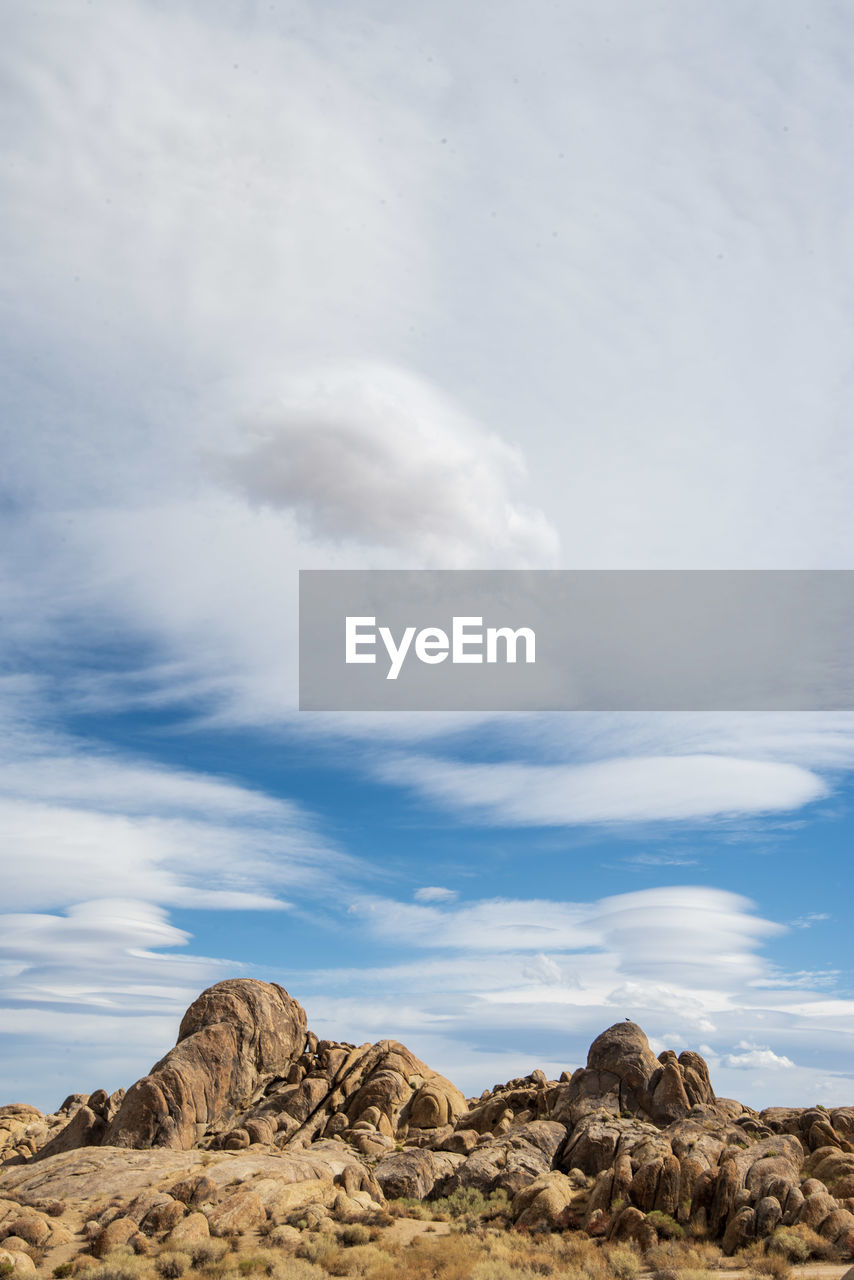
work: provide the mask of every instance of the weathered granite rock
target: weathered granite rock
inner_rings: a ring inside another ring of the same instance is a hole
[[[212,1210],[208,1221],[211,1234],[215,1236],[225,1236],[240,1235],[266,1221],[266,1212],[263,1202],[257,1194],[248,1190],[239,1190],[228,1197]]]
[[[511,1204],[510,1216],[518,1228],[531,1228],[544,1227],[550,1230],[557,1230],[567,1225],[567,1211],[578,1194],[578,1189],[571,1179],[559,1171],[551,1171],[542,1174],[516,1193]]]
[[[485,1192],[502,1189],[512,1196],[539,1177],[551,1170],[558,1149],[565,1137],[564,1127],[553,1122],[534,1121],[511,1128],[505,1133],[477,1146],[460,1164],[442,1189],[446,1195],[461,1187],[470,1187]]]
[[[178,1044],[144,1077],[130,1088],[103,1138],[107,1144],[126,1147],[161,1146],[187,1150],[209,1129],[222,1125],[241,1108],[245,1108],[263,1084],[288,1067],[304,1046],[307,1019],[301,1006],[280,986],[247,979],[225,980],[204,992],[186,1011],[179,1030]]]
[[[167,1248],[174,1250],[190,1250],[193,1246],[202,1242],[210,1237],[210,1230],[208,1221],[205,1215],[198,1210],[179,1220],[166,1238],[164,1243]]]
[[[464,1157],[445,1152],[434,1152],[421,1148],[415,1148],[389,1154],[382,1158],[373,1171],[377,1182],[387,1199],[410,1198],[424,1199],[429,1196],[437,1184],[452,1176],[457,1165],[462,1162]]]

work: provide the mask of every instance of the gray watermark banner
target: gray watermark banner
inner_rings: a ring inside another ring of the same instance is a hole
[[[330,711],[401,711],[854,710],[854,571],[310,571],[300,572],[299,709]]]

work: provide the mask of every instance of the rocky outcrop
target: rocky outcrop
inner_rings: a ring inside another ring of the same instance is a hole
[[[14,1154],[48,1156],[85,1146],[153,1147],[186,1150],[200,1144],[238,1151],[254,1146],[306,1146],[320,1138],[340,1136],[358,1143],[363,1156],[379,1155],[408,1133],[448,1132],[467,1108],[461,1091],[394,1040],[358,1046],[319,1039],[307,1030],[305,1010],[280,986],[247,979],[222,982],[206,991],[186,1010],[175,1047],[126,1092],[108,1098],[103,1091],[79,1101],[71,1116],[49,1126],[35,1109],[9,1108],[9,1130],[16,1121]],[[21,1112],[29,1127],[29,1146],[23,1146]]]
[[[295,1222],[325,1231],[335,1218],[351,1223],[381,1212],[387,1199],[498,1193],[506,1218],[524,1231],[584,1229],[590,1236],[648,1247],[680,1224],[705,1231],[731,1253],[789,1226],[815,1232],[842,1256],[854,1246],[854,1108],[771,1108],[760,1113],[714,1094],[706,1062],[694,1051],[653,1053],[641,1028],[628,1020],[611,1027],[592,1042],[586,1065],[553,1081],[537,1070],[469,1099],[396,1040],[360,1045],[321,1039],[308,1030],[303,1008],[280,986],[243,979],[216,984],[186,1011],[175,1047],[126,1093],[72,1095],[52,1117],[20,1104],[0,1109],[0,1243],[10,1253],[51,1247],[66,1229],[51,1216],[70,1187],[78,1200],[110,1190],[110,1204],[82,1227],[96,1257],[122,1247],[145,1253],[152,1240],[186,1252],[211,1236],[291,1232]]]
[[[104,1144],[129,1147],[158,1146],[187,1149],[248,1106],[263,1086],[289,1068],[305,1043],[306,1021],[304,1010],[279,985],[232,979],[207,990],[190,1006],[183,1018],[176,1047],[130,1088],[101,1139]]]
[[[550,1102],[550,1113],[569,1125],[574,1125],[586,1114],[599,1111],[618,1116],[635,1116],[662,1125],[686,1116],[695,1105],[714,1105],[715,1100],[706,1063],[697,1053],[686,1052],[678,1057],[672,1050],[665,1051],[656,1059],[641,1028],[629,1020],[607,1029],[591,1044],[586,1067],[578,1069],[565,1084],[558,1085]]]

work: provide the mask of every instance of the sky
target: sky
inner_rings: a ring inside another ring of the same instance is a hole
[[[54,1110],[68,1093],[129,1085],[173,1044],[182,1011],[206,985],[235,975],[278,981],[303,1003],[318,1034],[355,1042],[395,1037],[470,1093],[542,1066],[552,1076],[583,1063],[592,1038],[625,1016],[641,1023],[656,1050],[694,1048],[708,1057],[717,1093],[757,1106],[854,1103],[854,978],[850,942],[854,719],[850,713],[344,714],[297,711],[297,573],[307,568],[854,569],[852,403],[854,15],[837,0],[525,0],[327,3],[171,0],[46,0],[10,10],[0,51],[0,345],[0,913],[0,1096]]]

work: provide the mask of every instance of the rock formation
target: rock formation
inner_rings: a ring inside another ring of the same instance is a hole
[[[62,1228],[51,1213],[70,1181],[79,1197],[91,1170],[119,1203],[91,1226],[92,1250],[96,1257],[119,1244],[142,1250],[151,1235],[183,1248],[212,1234],[230,1236],[271,1220],[287,1232],[289,1215],[311,1222],[333,1213],[371,1214],[393,1197],[431,1198],[467,1189],[506,1193],[510,1220],[522,1229],[584,1229],[590,1236],[634,1241],[644,1248],[681,1224],[721,1242],[727,1254],[788,1227],[810,1228],[848,1257],[854,1245],[854,1108],[773,1108],[760,1112],[715,1096],[705,1061],[693,1051],[653,1053],[641,1028],[626,1020],[603,1032],[591,1046],[586,1065],[552,1082],[539,1070],[469,1099],[394,1040],[358,1046],[321,1039],[308,1031],[305,1012],[280,986],[242,979],[220,983],[200,995],[183,1017],[176,1046],[125,1093],[73,1095],[50,1117],[22,1104],[0,1108],[0,1241],[46,1246]]]

